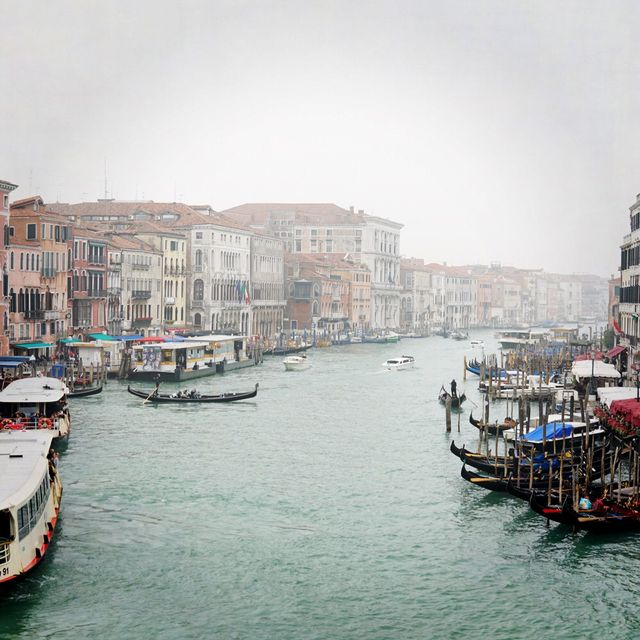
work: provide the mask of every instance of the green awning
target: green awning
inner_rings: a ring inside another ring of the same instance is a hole
[[[93,339],[96,340],[111,341],[115,341],[116,340],[113,336],[103,333],[95,333],[91,334],[88,334],[88,337]]]
[[[63,344],[72,344],[80,341],[73,337],[68,337],[57,341]]]
[[[14,349],[20,349],[31,350],[51,348],[54,347],[54,343],[36,342],[31,343],[25,343],[12,345]]]

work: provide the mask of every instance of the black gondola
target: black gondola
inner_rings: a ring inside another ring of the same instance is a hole
[[[460,395],[453,396],[442,387],[438,399],[442,404],[446,404],[448,398],[451,398],[451,408],[459,408],[466,399],[466,396],[464,392]]]
[[[245,392],[230,392],[214,395],[188,394],[179,396],[176,394],[159,394],[158,389],[147,391],[132,389],[130,385],[127,388],[128,392],[149,402],[160,403],[212,403],[231,402],[249,399],[256,397],[259,385],[257,382],[253,391]]]
[[[495,423],[486,425],[482,422],[474,418],[473,417],[472,411],[468,419],[470,423],[481,431],[485,431],[491,435],[501,434],[505,431],[516,428],[517,424],[516,421],[511,418],[506,418],[503,423]]]
[[[69,392],[68,398],[78,398],[96,395],[102,392],[102,385],[86,389],[80,389]]]

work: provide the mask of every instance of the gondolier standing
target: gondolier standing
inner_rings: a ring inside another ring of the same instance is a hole
[[[454,378],[451,382],[450,384],[451,388],[451,392],[452,398],[457,398],[457,384]]]

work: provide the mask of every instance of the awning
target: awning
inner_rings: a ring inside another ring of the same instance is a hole
[[[0,369],[9,368],[15,369],[16,368],[22,365],[24,363],[21,361],[16,361],[10,360],[0,359]],[[28,357],[27,360],[28,362]]]
[[[66,337],[68,338],[61,339],[57,342],[59,342],[62,344],[72,344],[78,342],[80,342],[81,341],[73,337]]]
[[[589,361],[581,360],[583,361],[574,361],[571,373],[577,378],[620,378],[621,376],[613,364],[607,364],[599,360]]]
[[[117,338],[113,336],[103,333],[91,333],[93,334],[88,334],[88,337],[95,340],[109,341],[113,341],[117,340]]]
[[[615,357],[621,353],[626,350],[627,346],[617,345],[605,353],[606,357],[611,358]]]
[[[46,349],[54,347],[54,343],[35,342],[31,343],[25,343],[12,345],[14,349],[36,350],[39,349]]]
[[[123,335],[115,337],[115,339],[125,341],[131,341],[138,340],[143,337],[141,334],[137,334],[139,335]]]

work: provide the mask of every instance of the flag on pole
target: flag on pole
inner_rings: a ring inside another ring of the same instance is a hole
[[[613,323],[613,327],[615,331],[617,334],[621,334],[622,332],[616,320],[614,318]]]

